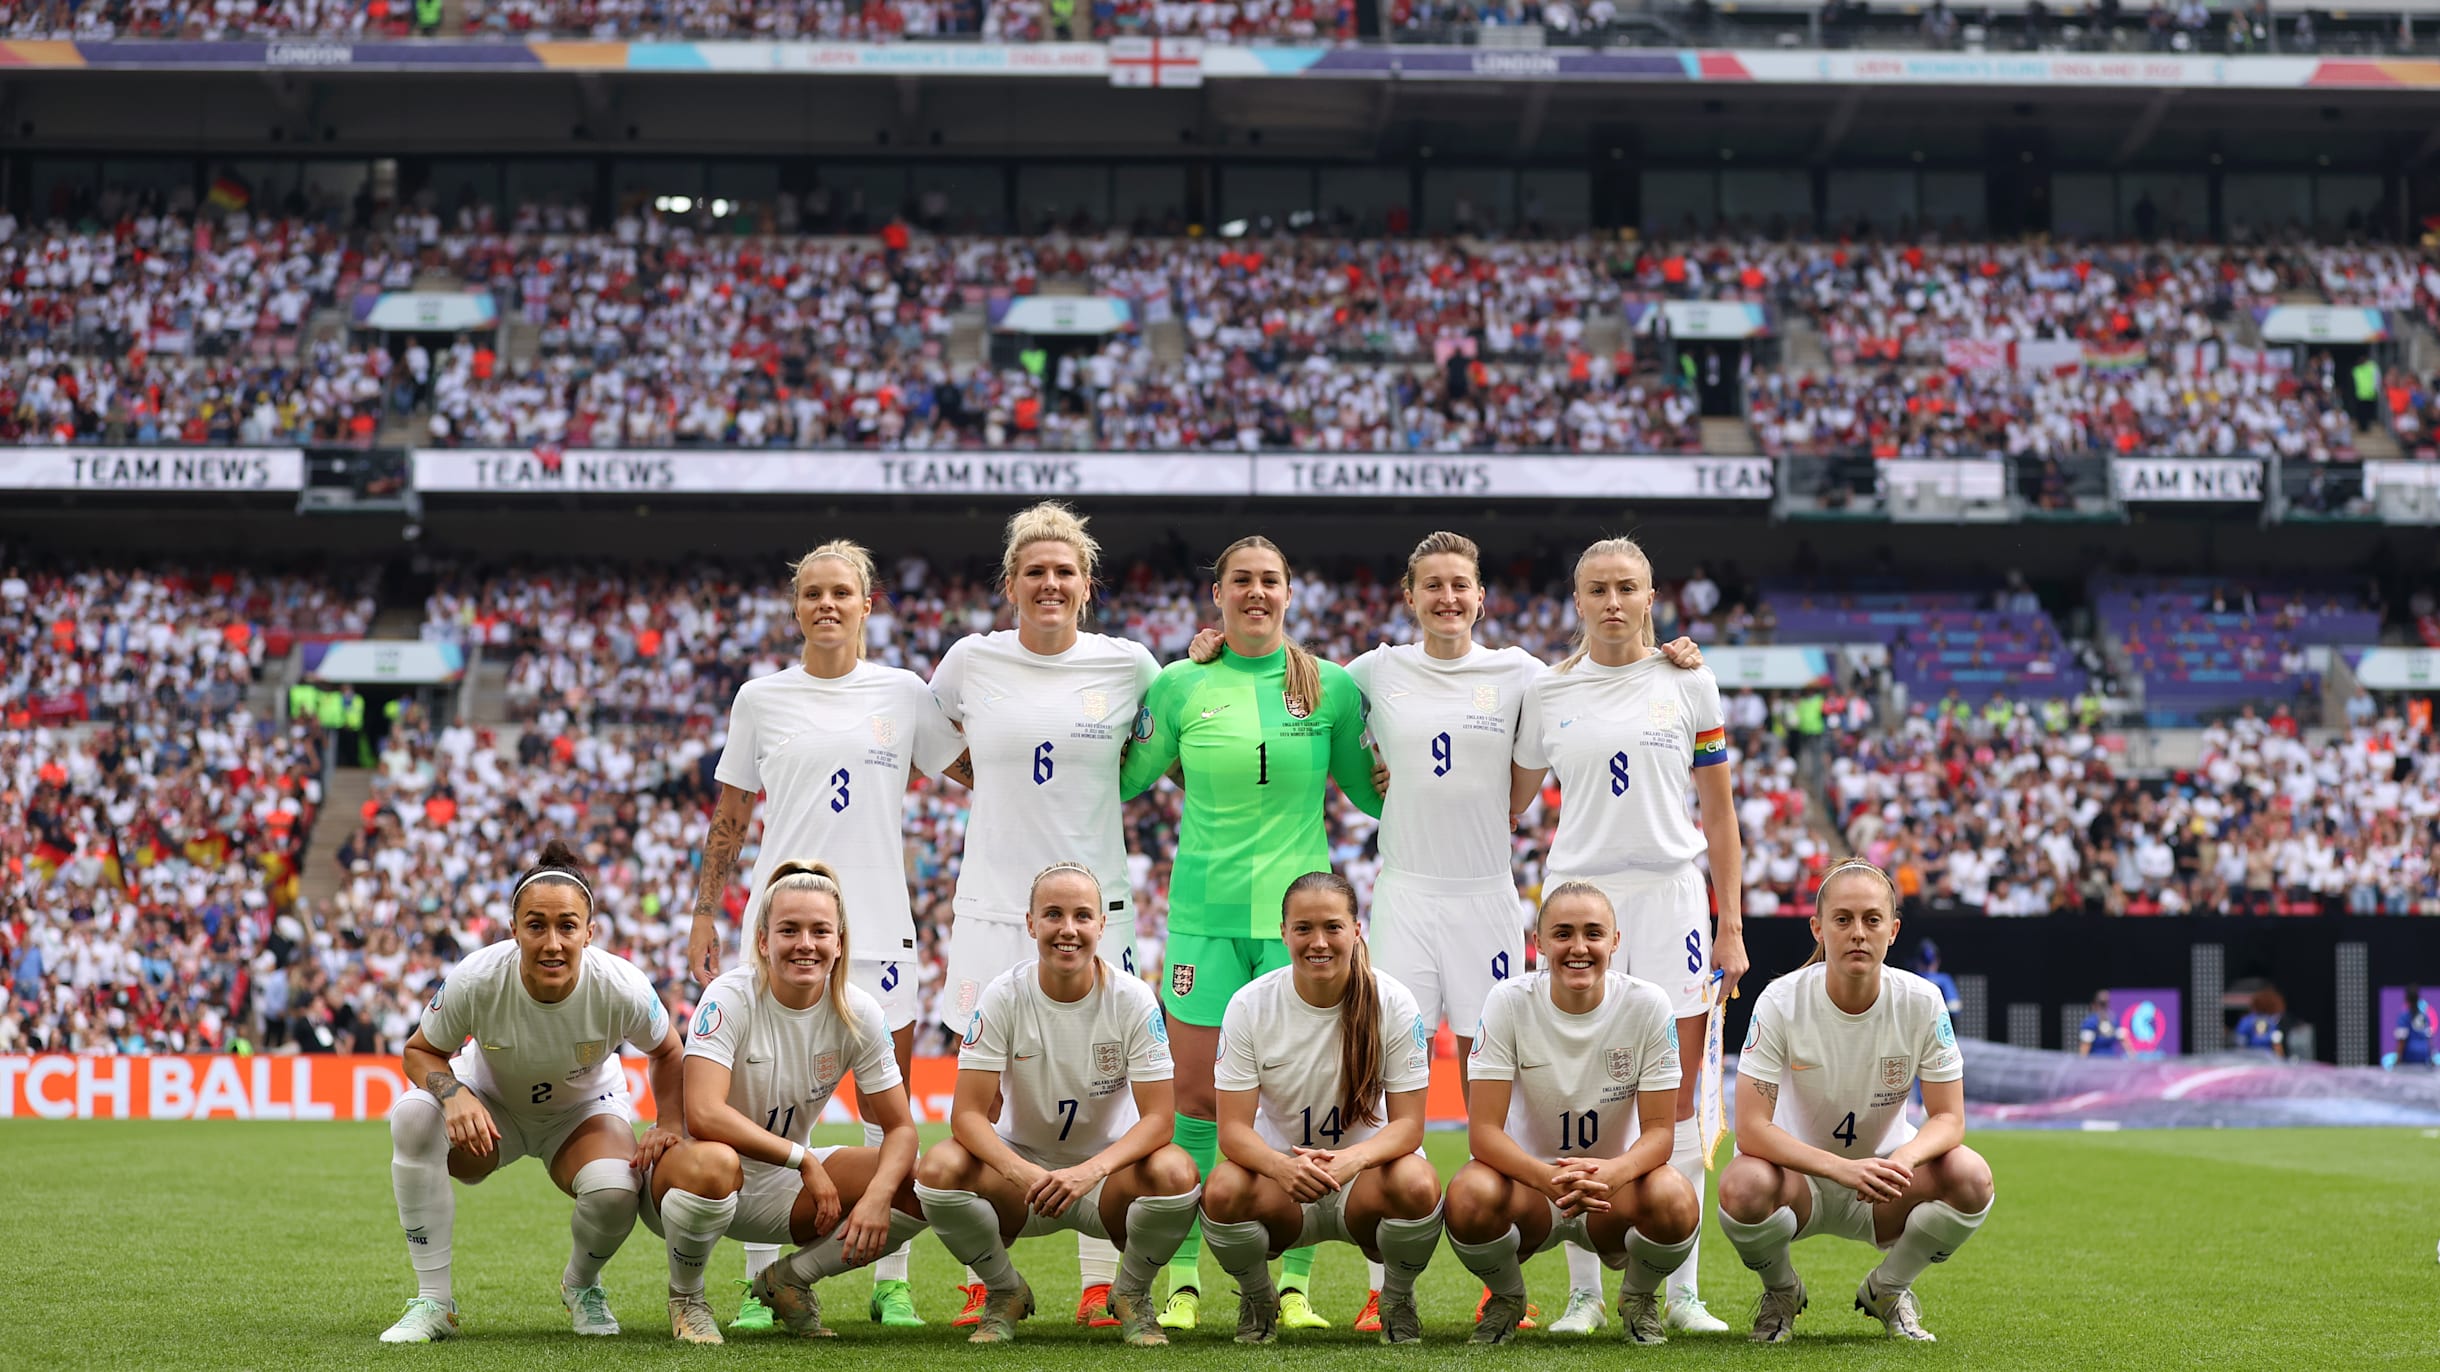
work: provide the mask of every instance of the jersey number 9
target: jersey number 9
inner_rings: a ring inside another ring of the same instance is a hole
[[[1431,745],[1431,751],[1435,764],[1433,771],[1434,776],[1447,776],[1453,767],[1452,756],[1453,751],[1450,734],[1444,731],[1434,736]]]

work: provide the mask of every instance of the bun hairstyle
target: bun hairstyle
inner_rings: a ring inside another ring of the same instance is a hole
[[[1089,591],[1096,574],[1100,545],[1087,531],[1088,519],[1058,501],[1044,501],[1012,515],[1006,527],[1003,566],[1003,587],[1012,587],[1019,570],[1020,553],[1026,546],[1039,542],[1063,543],[1075,552]],[[1079,621],[1090,604],[1077,606]]]
[[[1649,558],[1634,539],[1621,536],[1595,541],[1581,553],[1571,578],[1571,592],[1582,576],[1585,565],[1597,557],[1616,555],[1629,557],[1642,567],[1647,585],[1651,584],[1653,571]],[[1587,656],[1587,627],[1580,611],[1573,650],[1555,669],[1566,673]],[[1657,647],[1656,629],[1649,611],[1640,631],[1641,643],[1648,648]]]
[[[833,869],[818,861],[792,859],[779,862],[764,884],[756,936],[749,949],[758,990],[767,988],[772,979],[772,967],[767,946],[771,906],[782,893],[809,892],[829,896],[837,913],[839,953],[829,973],[824,999],[849,1035],[851,1043],[860,1044],[864,1035],[846,1000],[849,979],[845,971],[850,953],[849,924],[842,888]]]
[[[1320,676],[1316,659],[1292,637],[1282,637],[1286,654],[1284,692],[1291,714],[1300,718],[1318,711],[1322,705]],[[1214,564],[1213,573],[1215,584],[1226,575],[1231,560],[1240,552],[1251,550],[1267,550],[1279,558],[1285,576],[1293,580],[1293,566],[1275,543],[1260,535],[1249,535],[1228,545]],[[1304,707],[1301,715],[1295,707],[1300,701]]]
[[[1096,874],[1084,864],[1069,859],[1054,863],[1038,872],[1029,884],[1028,903],[1029,914],[1035,903],[1042,884],[1058,875],[1072,873],[1081,875],[1091,886],[1094,892],[1094,910],[1103,918],[1106,930],[1107,914],[1103,907],[1100,881]],[[1106,983],[1109,968],[1106,960],[1097,956],[1093,961],[1096,990]]]
[[[1348,986],[1341,1002],[1341,1070],[1345,1093],[1340,1103],[1342,1119],[1367,1126],[1380,1123],[1385,1076],[1380,1037],[1381,1002],[1365,939],[1355,940]],[[1358,918],[1358,896],[1353,886],[1336,872],[1322,871],[1304,874],[1290,883],[1283,897],[1283,926],[1287,904],[1302,892],[1326,893],[1343,901],[1350,921]]]
[[[806,569],[813,563],[827,559],[844,562],[857,579],[862,596],[869,602],[877,583],[876,566],[868,550],[854,541],[839,539],[820,544],[789,565],[793,589],[800,584]],[[860,635],[855,646],[857,658],[862,659],[866,653],[866,642]]]
[[[511,904],[512,918],[527,889],[537,884],[553,884],[571,886],[583,895],[588,920],[593,913],[594,899],[589,877],[575,851],[563,840],[555,838],[547,842],[535,864],[522,872],[512,889]]]
[[[1836,864],[1828,870],[1817,885],[1814,904],[1818,916],[1822,903],[1822,894],[1832,882],[1846,875],[1868,875],[1878,881],[1889,897],[1889,913],[1895,918],[1899,903],[1897,889],[1891,876],[1881,868],[1860,857],[1850,857]],[[1811,954],[1800,967],[1826,961],[1826,946],[1818,937]]]

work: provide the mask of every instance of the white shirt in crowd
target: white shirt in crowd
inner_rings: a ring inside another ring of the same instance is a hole
[[[932,688],[947,719],[962,727],[975,781],[953,908],[957,917],[1021,924],[1035,873],[1057,861],[1077,861],[1090,867],[1100,883],[1109,924],[1133,928],[1118,779],[1120,753],[1159,665],[1140,643],[1098,634],[1084,634],[1064,653],[1043,656],[1024,647],[1014,630],[957,639],[934,671]]]
[[[1494,987],[1485,1004],[1467,1069],[1471,1080],[1513,1082],[1505,1131],[1536,1158],[1616,1157],[1638,1133],[1638,1093],[1677,1089],[1682,1077],[1672,1005],[1661,988],[1614,969],[1606,975],[1601,1002],[1591,1012],[1576,1014],[1560,1009],[1552,999],[1549,973],[1541,970]]]
[[[538,1002],[522,983],[519,945],[507,939],[481,948],[460,962],[426,1008],[420,1025],[426,1042],[453,1056],[452,1067],[461,1080],[521,1118],[547,1118],[627,1090],[619,1052],[622,1042],[648,1052],[667,1037],[668,1015],[645,973],[625,959],[590,946],[583,950],[575,987],[557,1003]]]
[[[1432,658],[1420,643],[1376,647],[1348,663],[1347,671],[1367,700],[1367,723],[1394,780],[1384,800],[1379,849],[1386,870],[1442,880],[1510,880],[1510,829],[1507,811],[1510,760],[1515,752],[1518,721],[1533,682],[1548,669],[1524,649],[1475,647],[1461,660]]]
[[[983,992],[968,1025],[958,1059],[959,1069],[1001,1073],[1002,1107],[996,1124],[998,1135],[1052,1167],[1072,1166],[1098,1154],[1139,1121],[1132,1084],[1172,1080],[1173,1068],[1163,1016],[1154,993],[1143,981],[1106,969],[1092,993],[1072,1004],[1054,1000],[1041,988],[1038,961],[1030,959],[993,979]]]
[[[1519,766],[1553,771],[1562,790],[1562,802],[1547,871],[1571,877],[1597,877],[1631,871],[1676,872],[1705,854],[1703,838],[1689,810],[1693,768],[1727,761],[1723,716],[1716,680],[1708,667],[1684,672],[1653,652],[1630,666],[1606,667],[1585,658],[1566,671],[1552,670],[1535,681],[1521,717],[1514,759]]]
[[[759,894],[774,866],[787,859],[819,860],[837,871],[846,907],[850,957],[859,961],[911,960],[916,946],[904,861],[904,805],[911,766],[934,776],[958,758],[965,746],[921,678],[906,670],[860,661],[845,677],[817,678],[798,665],[746,682],[738,691],[715,778],[748,793],[766,792],[762,833],[750,888]],[[762,905],[758,894],[743,922],[742,946],[750,950]]]
[[[1850,1158],[1885,1156],[1915,1136],[1916,1128],[1903,1115],[1914,1082],[1960,1081],[1964,1063],[1941,993],[1927,980],[1898,968],[1883,967],[1880,995],[1864,1013],[1850,1016],[1831,1001],[1826,988],[1827,967],[1817,962],[1774,980],[1757,1003],[1738,1069],[1746,1077],[1781,1088],[1772,1121],[1805,1144]]]
[[[1316,1007],[1306,1002],[1295,989],[1292,968],[1281,968],[1257,978],[1234,994],[1224,1012],[1214,1086],[1221,1091],[1258,1091],[1256,1130],[1271,1146],[1282,1151],[1298,1146],[1336,1150],[1355,1146],[1375,1134],[1387,1118],[1385,1102],[1372,1103],[1379,1123],[1368,1125],[1343,1116],[1345,1085],[1341,1069],[1341,1007]],[[1395,979],[1376,971],[1385,1095],[1426,1089],[1429,1078],[1429,1034],[1411,992]]]
[[[802,1144],[845,1077],[852,1074],[860,1094],[876,1094],[901,1084],[891,1038],[878,1003],[859,987],[843,988],[852,1028],[834,1009],[827,995],[805,1010],[788,1009],[757,982],[757,972],[749,965],[723,973],[705,990],[692,1022],[685,1053],[731,1069],[727,1102],[761,1129]],[[775,1165],[747,1159],[747,1169],[771,1169]]]

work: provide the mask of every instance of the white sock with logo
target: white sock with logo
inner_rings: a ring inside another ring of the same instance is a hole
[[[417,1283],[417,1295],[453,1307],[451,1275],[454,1195],[447,1169],[448,1143],[442,1109],[436,1098],[419,1088],[400,1097],[388,1114],[393,1146],[392,1169],[395,1201]]]
[[[673,1187],[661,1198],[659,1209],[669,1260],[669,1289],[676,1294],[700,1294],[704,1288],[704,1271],[709,1257],[735,1217],[739,1198],[734,1194],[715,1200]]]

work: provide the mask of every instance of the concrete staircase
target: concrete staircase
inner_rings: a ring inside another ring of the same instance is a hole
[[[1781,315],[1781,366],[1783,371],[1795,376],[1824,373],[1831,369],[1831,360],[1821,335],[1808,317],[1791,311]]]
[[[333,899],[343,884],[343,875],[337,866],[336,853],[362,825],[362,808],[372,795],[372,772],[363,769],[337,768],[330,770],[323,801],[310,834],[299,888],[303,900],[317,904]]]
[[[470,727],[499,729],[509,723],[505,694],[510,664],[506,656],[487,653],[474,664],[466,679],[465,714]]]
[[[510,317],[505,324],[505,339],[501,350],[503,362],[512,373],[535,361],[540,355],[540,326],[521,317]]]
[[[2400,460],[2406,456],[2394,433],[2384,418],[2368,428],[2359,428],[2353,436],[2357,454],[2360,460]]]
[[[946,347],[946,359],[954,374],[984,366],[988,357],[987,312],[979,306],[960,310],[951,317],[951,328]]]
[[[1730,417],[1706,417],[1700,420],[1704,454],[1718,456],[1756,456],[1761,451],[1746,419]]]
[[[1166,367],[1181,363],[1187,355],[1187,335],[1181,320],[1174,315],[1146,326],[1146,341],[1156,363]]]

